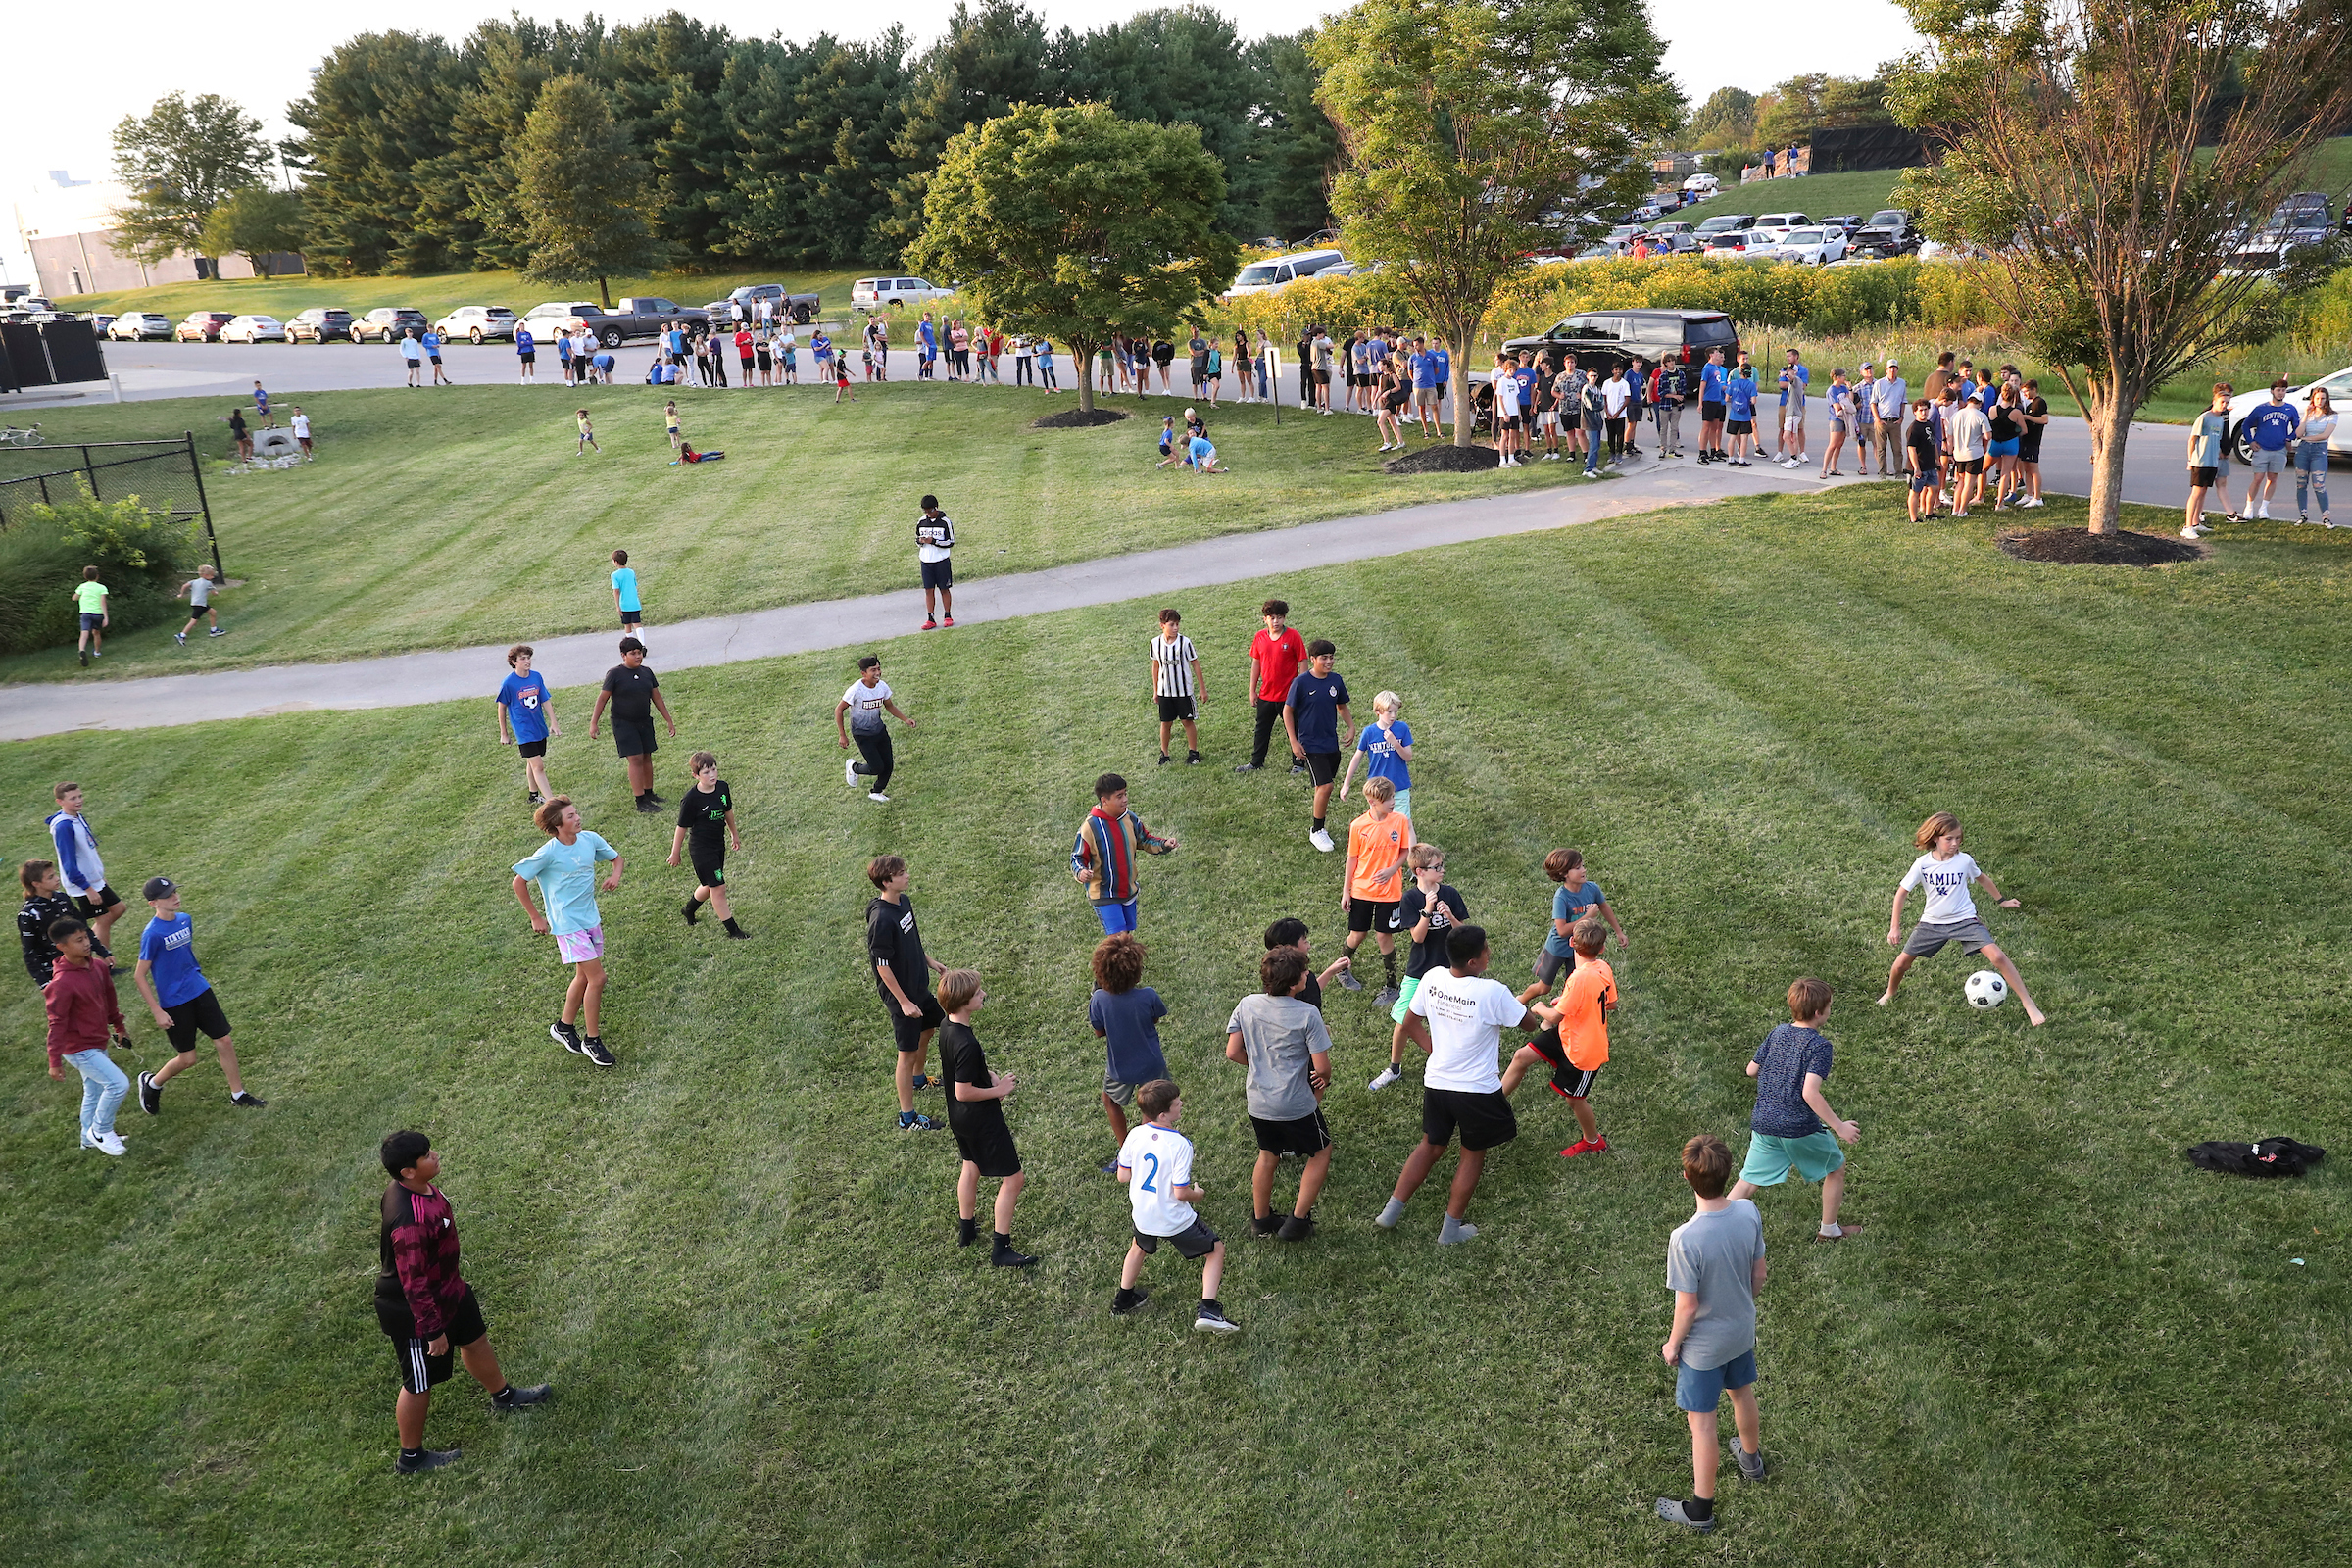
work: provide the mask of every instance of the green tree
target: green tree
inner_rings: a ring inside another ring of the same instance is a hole
[[[1101,103],[1056,107],[1026,104],[952,138],[928,187],[923,234],[907,252],[907,265],[937,279],[957,279],[969,315],[1013,331],[1043,333],[1067,349],[1084,410],[1094,408],[1090,359],[1116,331],[1166,333],[1197,314],[1204,297],[1230,283],[1239,251],[1217,225],[1227,180],[1194,125],[1154,125],[1122,118]]]
[[[1627,202],[1649,188],[1649,172],[1637,154],[1680,120],[1683,100],[1658,66],[1663,50],[1641,0],[1364,0],[1354,10],[1331,20],[1312,45],[1325,74],[1320,98],[1337,125],[1349,162],[1333,188],[1332,205],[1355,259],[1389,263],[1421,316],[1449,343],[1454,359],[1455,444],[1471,445],[1468,349],[1497,287],[1532,251],[1560,242],[1568,205],[1600,206]]]
[[[1754,136],[1758,107],[1758,95],[1737,87],[1725,86],[1715,90],[1690,116],[1686,131],[1694,147],[1709,150],[1745,146]]]
[[[132,192],[130,203],[113,216],[125,252],[152,265],[180,252],[202,254],[205,224],[217,205],[232,192],[261,183],[272,156],[259,121],[232,102],[208,93],[191,99],[176,91],[159,100],[146,116],[122,118],[114,131],[116,174]]]
[[[902,249],[922,231],[928,210],[927,191],[950,139],[964,129],[1004,115],[1019,103],[1058,104],[1064,101],[1058,53],[1050,44],[1043,17],[1015,0],[982,0],[977,9],[957,0],[947,34],[915,63],[900,111],[900,124],[890,148],[901,169],[891,187],[892,212],[880,223],[882,238]]]
[[[257,272],[269,277],[273,254],[300,251],[304,243],[302,204],[298,195],[254,185],[231,193],[215,207],[203,229],[203,253],[215,257],[231,254],[245,254]]]
[[[360,35],[338,46],[312,74],[311,92],[288,107],[287,118],[301,133],[288,150],[307,174],[303,189],[308,228],[307,267],[329,274],[444,271],[471,260],[427,219],[434,203],[463,194],[462,177],[451,171],[452,129],[463,95],[473,83],[475,61],[435,36],[395,31]]]
[[[614,119],[603,90],[583,76],[571,74],[546,82],[526,122],[516,151],[520,210],[529,250],[523,276],[537,283],[597,282],[603,304],[610,307],[610,277],[646,274],[663,260],[663,246],[653,236],[646,212],[652,200],[647,168]]]
[[[1897,70],[1889,97],[1899,119],[1944,149],[1940,164],[1906,175],[1907,194],[1932,237],[1985,252],[1995,324],[2060,371],[2091,428],[2091,531],[2117,529],[2130,421],[2151,391],[2231,346],[2267,340],[2278,326],[2279,280],[2229,266],[2246,230],[2307,180],[2314,147],[2352,109],[2352,2],[2335,0],[2281,7],[2265,0],[2048,0],[1988,14],[1977,0],[1905,0],[1926,47]]]
[[[1308,50],[1312,30],[1258,39],[1249,46],[1248,57],[1257,83],[1252,131],[1238,168],[1228,163],[1229,177],[1237,187],[1227,205],[1244,213],[1238,231],[1247,236],[1300,237],[1330,226],[1329,187],[1342,162],[1337,129],[1315,100],[1322,75]]]

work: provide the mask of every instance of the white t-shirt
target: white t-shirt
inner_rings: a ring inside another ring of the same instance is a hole
[[[850,724],[853,729],[872,731],[885,728],[885,705],[894,695],[886,681],[878,681],[870,687],[860,680],[852,683],[841,700],[850,707]]]
[[[1527,1011],[1507,986],[1487,976],[1458,977],[1448,969],[1434,969],[1424,976],[1410,1003],[1410,1012],[1427,1018],[1433,1047],[1424,1081],[1429,1088],[1483,1093],[1500,1090],[1499,1053],[1501,1029],[1517,1024]]]
[[[292,416],[291,425],[293,434],[299,439],[308,439],[311,434],[311,425],[307,415],[298,414]]]
[[[1629,388],[1623,378],[1614,376],[1602,383],[1607,417],[1616,417],[1623,415],[1629,400]]]
[[[1961,851],[1947,860],[1937,860],[1932,853],[1919,856],[1899,883],[1907,891],[1926,885],[1927,899],[1921,922],[1932,925],[1953,924],[1978,918],[1969,890],[1970,883],[1982,873],[1970,855]]]
[[[1497,414],[1506,416],[1516,416],[1519,412],[1519,388],[1516,378],[1506,372],[1498,374],[1494,381],[1494,407]]]
[[[1162,1237],[1180,1235],[1198,1222],[1193,1204],[1174,1199],[1174,1191],[1192,1182],[1194,1147],[1191,1141],[1175,1130],[1145,1122],[1133,1127],[1120,1149],[1116,1163],[1131,1172],[1128,1183],[1134,1229],[1141,1234]]]

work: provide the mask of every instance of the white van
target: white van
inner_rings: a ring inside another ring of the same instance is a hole
[[[1314,249],[1262,259],[1246,266],[1225,293],[1229,296],[1255,293],[1279,288],[1298,279],[1312,275],[1346,261],[1343,253],[1335,249]]]
[[[904,306],[920,304],[950,296],[955,290],[933,286],[921,277],[862,277],[853,283],[852,306],[871,309],[893,304]]]

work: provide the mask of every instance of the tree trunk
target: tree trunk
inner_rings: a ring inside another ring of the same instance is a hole
[[[1079,409],[1090,414],[1095,408],[1092,368],[1094,357],[1099,345],[1071,339],[1065,341],[1072,361],[1073,374],[1079,398]]]
[[[1470,392],[1469,374],[1470,327],[1456,322],[1449,335],[1452,360],[1450,389],[1454,421],[1452,444],[1458,447],[1474,446],[1475,405]]]
[[[2091,424],[2092,460],[2087,531],[2091,533],[2111,535],[2118,531],[2124,477],[2124,461],[2131,421],[2131,405],[2111,391],[2102,399],[2094,400]]]
[[[608,279],[600,276],[598,280],[600,292],[600,302],[602,309],[608,312],[611,310],[611,297],[609,291]]]

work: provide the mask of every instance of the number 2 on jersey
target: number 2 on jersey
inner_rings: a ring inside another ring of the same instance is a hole
[[[1155,1153],[1146,1152],[1144,1157],[1150,1168],[1142,1184],[1142,1190],[1149,1192],[1156,1192],[1155,1181],[1160,1162]]]

